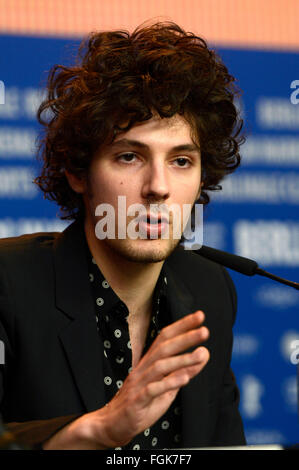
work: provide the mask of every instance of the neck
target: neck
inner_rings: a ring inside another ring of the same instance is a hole
[[[97,264],[106,280],[114,291],[127,306],[131,316],[145,314],[151,310],[153,293],[164,262],[140,262],[130,261],[120,254],[104,241],[96,238],[94,231],[89,229],[87,222],[85,225],[85,234],[90,251]]]

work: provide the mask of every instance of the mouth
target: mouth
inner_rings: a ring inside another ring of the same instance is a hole
[[[147,214],[145,218],[146,218],[147,223],[153,224],[164,223],[169,223],[169,218],[164,215],[148,214]]]
[[[169,218],[164,215],[151,214],[147,214],[139,218],[139,227],[146,237],[147,238],[157,238],[163,234],[167,230],[169,223]]]

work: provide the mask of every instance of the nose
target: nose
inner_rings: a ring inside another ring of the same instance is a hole
[[[166,200],[170,196],[170,191],[168,178],[167,169],[164,162],[159,162],[155,161],[148,165],[145,172],[143,185],[142,190],[142,197],[147,200],[162,201]]]

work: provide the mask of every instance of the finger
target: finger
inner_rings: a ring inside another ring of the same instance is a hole
[[[149,369],[146,369],[140,379],[141,380],[145,379],[146,382],[150,382],[160,380],[175,371],[180,369],[189,367],[200,364],[206,360],[206,348],[199,347],[191,353],[161,359],[154,362]]]
[[[191,376],[189,377],[192,378],[200,372],[206,365],[210,358],[210,354],[208,349],[204,347],[201,347],[201,361],[196,364],[189,366],[186,367],[186,368],[187,373]]]
[[[201,363],[196,365],[189,368],[184,368],[177,370],[160,380],[153,382],[148,383],[144,388],[144,390],[141,396],[141,400],[144,402],[143,405],[147,405],[154,399],[166,393],[171,391],[178,390],[183,386],[187,385],[192,378],[200,372],[205,366],[209,358],[209,354],[206,349],[205,356],[205,360]]]
[[[203,324],[205,317],[204,313],[199,310],[195,312],[186,316],[162,329],[162,330],[155,342],[159,342],[167,340],[175,337],[183,333],[198,327]]]
[[[153,361],[165,358],[169,358],[175,355],[180,354],[190,348],[199,344],[208,339],[209,335],[209,330],[205,327],[200,327],[179,335],[175,337],[165,341],[153,347],[152,360]]]
[[[182,353],[188,349],[199,344],[208,339],[209,335],[209,330],[205,327],[201,327],[182,334],[176,337],[160,343],[153,344],[147,353],[143,357],[140,361],[135,370],[136,377],[140,378],[143,374],[148,372],[149,368],[157,361],[164,359],[169,359],[173,356],[176,356]]]
[[[175,355],[182,352],[191,347],[207,339],[209,335],[209,332],[206,327],[201,327],[205,317],[203,311],[197,311],[192,313],[168,326],[163,329],[155,340],[146,354],[141,359],[135,369],[136,373],[140,374],[156,360],[166,356],[167,352],[161,355],[159,348],[160,346],[169,340],[175,339],[178,348],[173,350],[172,354]],[[193,329],[194,332],[192,336],[182,337],[181,335],[189,332]],[[200,333],[195,333],[201,328],[203,328]],[[196,337],[194,339],[194,333]]]

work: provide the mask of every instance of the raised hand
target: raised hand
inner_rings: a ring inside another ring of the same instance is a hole
[[[125,380],[122,387],[112,400],[103,408],[84,415],[59,432],[44,445],[44,449],[104,449],[122,446],[130,442],[134,437],[157,421],[167,410],[175,398],[180,388],[185,385],[204,368],[209,359],[209,351],[204,347],[199,345],[207,339],[209,335],[208,329],[202,325],[204,320],[203,312],[197,311],[164,328],[146,353]],[[191,352],[184,352],[193,347],[197,347]]]

